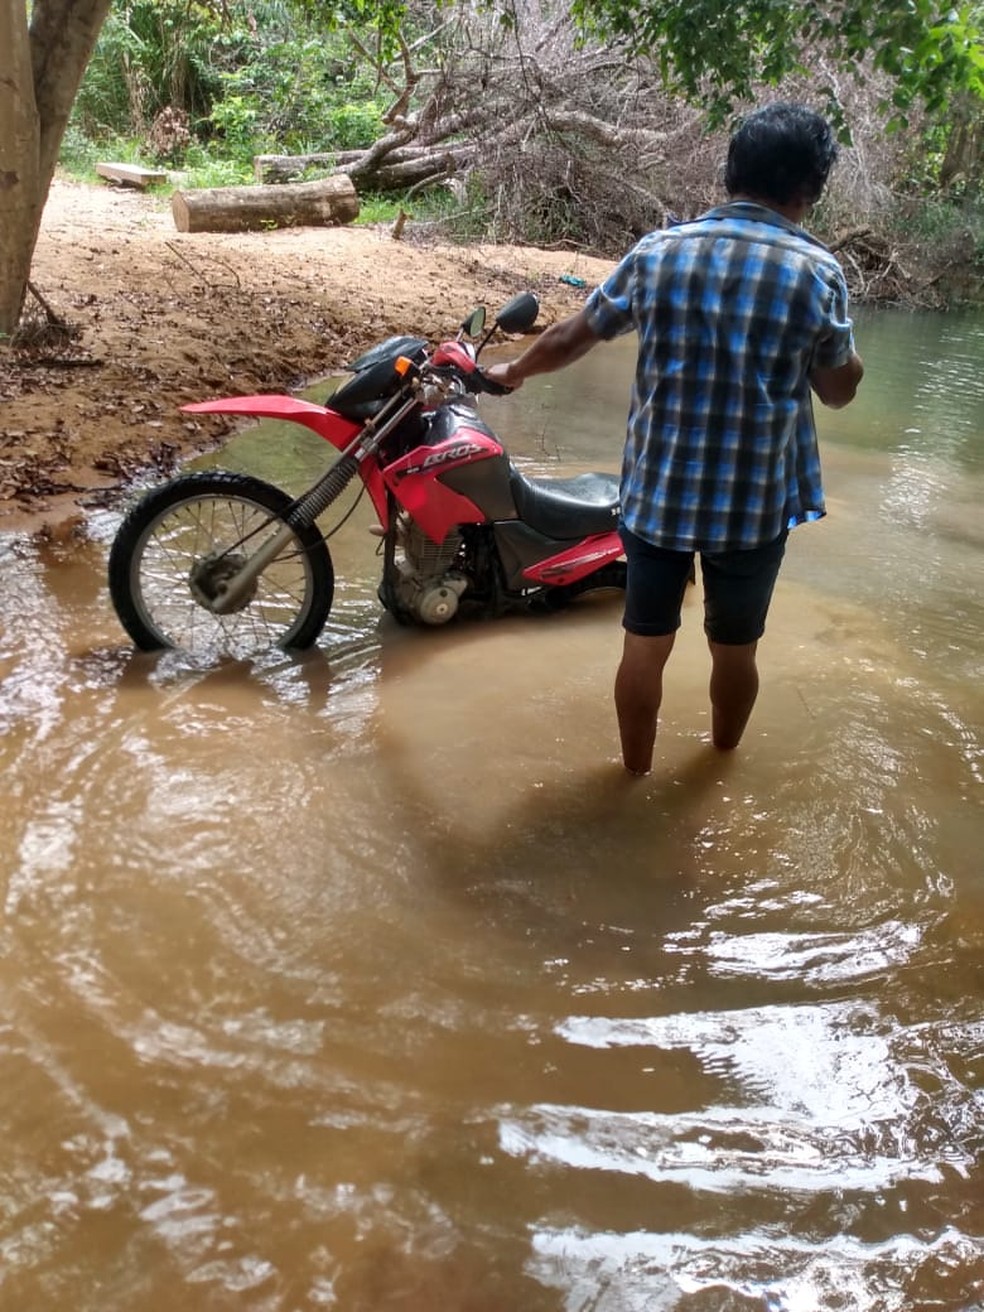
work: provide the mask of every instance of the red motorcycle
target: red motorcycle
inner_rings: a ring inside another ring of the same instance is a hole
[[[377,516],[382,558],[381,603],[399,622],[441,625],[467,610],[487,617],[517,606],[557,608],[586,591],[625,587],[625,566],[618,530],[618,477],[600,472],[552,479],[528,478],[512,464],[502,444],[474,407],[476,394],[504,394],[477,366],[478,354],[497,330],[512,334],[531,328],[540,307],[530,292],[508,302],[487,332],[481,306],[462,325],[456,337],[432,350],[423,339],[398,335],[378,344],[350,365],[351,375],[323,405],[281,394],[218,399],[182,407],[191,413],[222,413],[292,421],[310,428],[341,453],[325,474],[298,498],[250,475],[217,471],[186,474],[148,492],[126,515],[114,539],[109,558],[109,589],[117,615],[134,643],[144,650],[171,648],[248,657],[272,646],[301,649],[314,643],[327,620],[333,600],[334,570],[328,545],[316,522],[359,475]]]

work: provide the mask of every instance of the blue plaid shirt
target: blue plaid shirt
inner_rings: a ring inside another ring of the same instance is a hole
[[[809,379],[812,367],[840,367],[855,349],[844,277],[836,258],[818,241],[774,211],[748,202],[731,202],[691,222],[648,234],[629,252],[609,278],[589,296],[585,309],[593,330],[605,340],[635,329],[640,339],[620,488],[625,527],[646,541],[671,549],[716,551],[754,547],[775,539],[784,529],[825,514]]]

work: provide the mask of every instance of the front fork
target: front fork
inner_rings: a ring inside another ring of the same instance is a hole
[[[385,438],[419,403],[415,391],[388,415],[386,407],[375,421],[369,420],[331,468],[306,492],[294,501],[286,514],[286,522],[271,538],[250,555],[233,575],[219,583],[208,607],[215,613],[221,615],[234,612],[247,602],[260,575],[295,539],[295,530],[313,525],[315,521],[344,491],[359,471],[362,462],[377,449]],[[391,405],[401,398],[397,395]]]

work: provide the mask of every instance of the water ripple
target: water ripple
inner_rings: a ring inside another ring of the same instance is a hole
[[[966,1119],[979,1111],[979,1100],[940,1058],[938,1039],[931,1028],[905,1029],[856,1001],[808,1006],[771,1006],[724,1013],[641,1018],[571,1017],[556,1028],[569,1043],[598,1049],[629,1048],[638,1051],[640,1064],[655,1068],[674,1049],[691,1053],[710,1084],[705,1106],[678,1114],[539,1106],[522,1115],[506,1114],[502,1127],[503,1148],[508,1152],[582,1168],[640,1174],[653,1181],[680,1181],[695,1189],[728,1192],[744,1189],[819,1192],[836,1188],[872,1191],[909,1179],[938,1180],[943,1169],[970,1171],[981,1143],[965,1137]]]
[[[563,1312],[685,1312],[711,1308],[740,1312],[810,1312],[841,1308],[857,1312],[907,1312],[962,1308],[972,1312],[981,1293],[980,1274],[984,1268],[984,1242],[947,1225],[927,1238],[906,1233],[871,1245],[847,1237],[811,1242],[755,1231],[728,1239],[706,1239],[687,1232],[611,1234],[545,1227],[537,1231],[529,1267],[539,1280],[564,1293]]]

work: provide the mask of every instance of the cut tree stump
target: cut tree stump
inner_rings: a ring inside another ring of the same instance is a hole
[[[177,191],[172,195],[172,213],[179,232],[236,232],[289,227],[342,225],[355,219],[360,211],[355,185],[347,175],[339,174],[316,181],[283,185],[261,185]]]
[[[136,187],[142,190],[151,185],[167,182],[167,171],[148,168],[128,163],[99,162],[95,165],[97,174],[105,179],[122,185]]]

